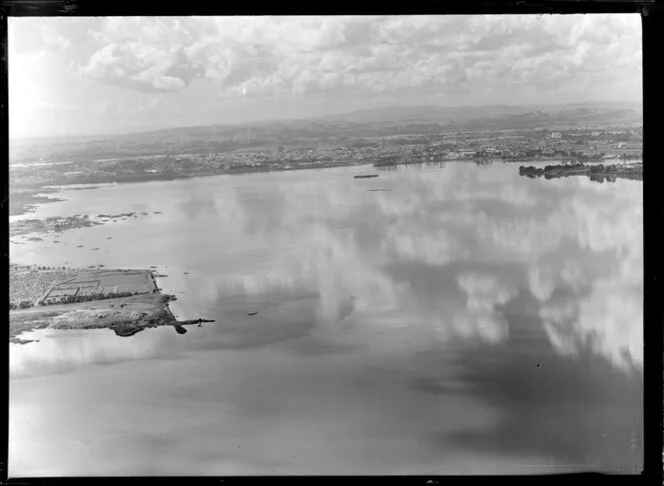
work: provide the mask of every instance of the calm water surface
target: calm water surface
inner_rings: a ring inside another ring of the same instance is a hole
[[[218,321],[179,335],[171,328],[157,328],[123,339],[108,330],[34,332],[40,342],[11,346],[9,476],[107,475],[386,474],[540,473],[573,471],[640,472],[642,465],[642,183],[633,181],[599,184],[580,177],[549,181],[520,177],[515,164],[452,163],[382,172],[378,179],[354,180],[352,175],[374,170],[354,167],[282,173],[211,177],[62,191],[63,201],[42,205],[35,216],[137,212],[137,218],[45,237],[44,242],[14,241],[10,248],[13,263],[144,268],[154,265],[167,276],[158,280],[161,288],[180,297],[171,307],[179,318],[207,317]]]

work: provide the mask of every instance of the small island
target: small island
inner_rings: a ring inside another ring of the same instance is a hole
[[[19,337],[22,333],[44,328],[65,329],[91,329],[106,328],[111,329],[119,336],[131,336],[145,329],[160,326],[172,326],[180,335],[187,332],[183,326],[215,321],[201,318],[192,320],[178,321],[167,306],[170,301],[175,300],[175,296],[160,294],[155,282],[153,272],[149,270],[76,270],[57,268],[11,265],[10,270],[10,342],[24,344],[31,341]]]
[[[65,217],[48,217],[44,219],[40,219],[30,218],[11,222],[9,233],[11,238],[18,236],[38,233],[42,234],[53,233],[58,233],[73,229],[102,225],[103,223],[93,220],[87,215],[82,215],[77,215]]]
[[[551,179],[572,176],[587,176],[593,181],[603,183],[604,181],[611,182],[615,182],[619,178],[643,181],[643,165],[641,162],[632,164],[587,164],[581,163],[554,165],[548,165],[542,168],[533,166],[519,166],[519,174],[531,178],[543,177],[546,179]]]

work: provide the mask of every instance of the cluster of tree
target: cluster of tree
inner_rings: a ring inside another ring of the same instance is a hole
[[[127,297],[138,294],[138,292],[113,292],[109,293],[96,293],[84,295],[69,295],[61,297],[50,298],[39,303],[42,305],[67,304],[92,301]]]
[[[30,308],[28,307],[33,307],[34,305],[32,301],[23,301],[18,304],[14,303],[10,303],[9,306],[10,310],[23,309]]]
[[[617,172],[619,169],[619,167],[615,165],[595,165],[597,166],[592,166],[590,169],[591,174],[603,173],[610,172]]]
[[[584,163],[579,162],[577,163],[571,164],[563,166],[557,165],[548,165],[544,167],[544,172],[549,172],[561,169],[562,166],[566,169],[580,169],[585,167]]]
[[[537,173],[538,170],[539,169],[533,166],[519,166],[519,173],[522,174],[533,174]]]
[[[594,174],[589,176],[591,180],[595,182],[604,183],[605,181],[610,182],[615,182],[616,180],[616,176],[614,175],[596,175]]]
[[[642,151],[641,153],[630,153],[632,154],[625,153],[620,155],[619,158],[622,160],[639,159],[643,157]]]
[[[548,165],[543,168],[539,168],[532,166],[519,166],[519,175],[525,175],[531,177],[550,174],[553,172],[562,168],[567,169],[581,169],[586,166],[582,163],[576,163],[563,166],[559,165]]]
[[[595,173],[610,171],[615,170],[615,166],[609,166],[598,165],[590,167],[590,172],[593,174],[597,174]]]

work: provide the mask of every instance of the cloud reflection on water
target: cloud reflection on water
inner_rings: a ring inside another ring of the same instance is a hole
[[[98,331],[75,337],[46,339],[11,353],[13,378],[32,376],[37,384],[46,370],[80,370],[87,365],[142,360],[140,372],[150,393],[131,383],[117,383],[118,396],[91,412],[101,380],[123,380],[126,374],[110,366],[71,374],[57,385],[73,391],[82,375],[94,389],[82,414],[92,435],[101,415],[117,423],[117,407],[134,407],[137,432],[126,440],[117,431],[96,454],[102,457],[109,452],[117,464],[132,464],[138,472],[197,467],[201,473],[226,474],[352,470],[364,473],[402,467],[405,473],[446,467],[456,460],[513,465],[517,457],[540,462],[597,464],[610,469],[624,469],[634,458],[624,438],[641,427],[634,413],[640,399],[638,373],[629,373],[642,362],[642,235],[640,183],[585,185],[576,180],[544,181],[520,178],[513,165],[495,164],[485,171],[468,164],[449,164],[439,172],[412,170],[381,174],[376,186],[392,188],[392,192],[366,192],[373,182],[357,183],[349,171],[283,174],[173,182],[172,215],[127,226],[138,236],[156,240],[152,247],[134,249],[136,259],[154,258],[171,266],[165,283],[184,293],[176,303],[187,311],[218,320],[181,336],[170,329],[154,329],[123,339]],[[172,423],[174,407],[188,410],[180,425]],[[141,465],[129,456],[139,451],[150,460]],[[36,391],[24,380],[23,401]],[[325,464],[316,457],[320,449],[330,453]],[[62,425],[60,434],[84,434]],[[233,439],[219,444],[219,433]]]
[[[291,265],[284,271],[290,275],[315,279],[324,302],[348,298],[347,291],[359,301],[402,307],[416,290],[398,285],[380,269],[389,262],[417,262],[437,268],[445,278],[456,279],[461,289],[468,278],[451,274],[452,262],[498,259],[503,265],[521,265],[523,275],[516,287],[498,290],[500,275],[483,276],[493,283],[481,292],[488,293],[484,298],[502,305],[509,301],[520,287],[528,288],[542,303],[544,313],[556,287],[567,289],[572,300],[588,294],[578,303],[580,310],[574,324],[550,333],[553,345],[565,352],[560,332],[584,344],[590,334],[597,335],[597,342],[614,343],[589,346],[617,365],[625,361],[624,351],[628,349],[629,359],[638,363],[642,358],[639,341],[642,313],[638,299],[642,277],[642,232],[640,187],[636,184],[625,184],[613,191],[573,183],[549,185],[517,179],[504,169],[494,177],[461,165],[448,164],[437,176],[415,170],[407,175],[408,191],[398,192],[402,181],[385,175],[380,185],[393,187],[393,192],[365,194],[356,190],[351,181],[335,181],[319,184],[280,184],[284,208],[291,215],[310,215],[301,208],[315,208],[317,220],[300,219],[300,233],[312,235],[302,249],[310,265]],[[453,333],[467,338],[474,335],[494,342],[508,335],[506,322],[495,306],[487,305],[478,309],[478,299],[469,294],[465,305],[457,303],[442,310],[436,325],[443,322]],[[363,248],[350,235],[362,230],[363,225],[370,225],[378,244]],[[630,304],[608,322],[607,304],[623,294]],[[504,214],[487,215],[474,209],[491,206],[504,210]],[[275,238],[298,239],[301,234],[276,234]],[[424,309],[411,308],[416,322]],[[376,286],[386,293],[384,301],[375,294]],[[625,330],[620,339],[613,329],[621,326]],[[247,217],[250,222],[257,215],[248,211]],[[467,241],[476,241],[478,246],[467,245]],[[545,320],[548,330],[552,323]]]
[[[178,255],[182,269],[197,263],[195,278],[174,277],[173,285],[184,289],[183,308],[221,316],[217,330],[228,337],[223,346],[271,343],[259,333],[273,334],[281,323],[300,336],[342,321],[349,327],[376,320],[370,314],[381,315],[387,327],[399,314],[404,326],[426,331],[439,342],[455,338],[497,343],[509,338],[509,324],[500,310],[522,289],[527,289],[541,304],[533,317],[542,318],[550,343],[564,355],[586,346],[621,368],[642,361],[641,325],[642,317],[642,231],[640,185],[620,182],[613,186],[574,181],[533,181],[517,177],[512,165],[499,165],[483,171],[470,164],[447,164],[444,169],[385,172],[377,182],[357,182],[344,172],[332,173],[314,182],[305,172],[284,177],[221,178],[222,184],[207,184],[211,179],[175,182],[170,201],[183,200],[178,207],[188,232],[199,231],[191,250],[183,248]],[[175,249],[168,244],[184,245],[173,239],[149,249],[163,261]],[[243,312],[253,306],[268,309],[248,324]],[[158,228],[148,220],[135,230],[148,233]],[[366,192],[372,184],[393,189],[389,192]],[[298,297],[309,293],[313,300],[304,304]],[[177,219],[169,222],[163,230],[178,227]],[[166,186],[152,185],[159,194]],[[626,303],[614,311],[617,301]]]

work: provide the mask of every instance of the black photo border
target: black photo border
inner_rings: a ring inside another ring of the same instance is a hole
[[[657,189],[656,184],[664,181],[664,139],[661,135],[661,119],[664,114],[664,5],[656,1],[600,0],[411,0],[407,2],[350,1],[344,0],[321,2],[294,0],[279,2],[187,0],[175,2],[146,0],[0,0],[0,29],[2,44],[0,107],[1,138],[7,163],[3,177],[1,205],[4,219],[2,244],[3,270],[9,275],[9,198],[7,60],[7,17],[101,16],[282,15],[414,15],[553,14],[639,13],[642,22],[643,94],[643,133],[644,179],[643,183],[644,257],[644,469],[640,475],[622,476],[583,473],[540,476],[451,476],[362,476],[194,477],[150,477],[7,478],[9,399],[2,400],[4,414],[0,424],[0,484],[52,485],[67,484],[187,484],[250,484],[272,482],[287,484],[337,484],[348,481],[385,485],[401,484],[438,485],[479,480],[490,482],[503,479],[511,483],[534,484],[563,483],[569,480],[578,480],[585,484],[605,483],[626,484],[662,484],[663,430],[663,381],[664,275],[662,268],[664,213],[664,190]],[[9,355],[0,360],[1,372],[7,379],[4,391],[9,394]],[[8,319],[8,300],[5,314]]]

